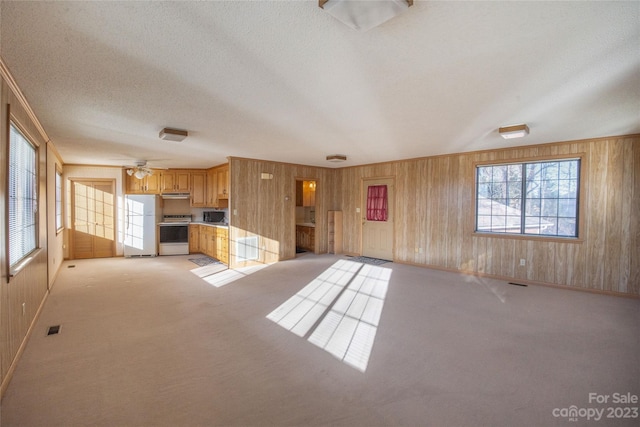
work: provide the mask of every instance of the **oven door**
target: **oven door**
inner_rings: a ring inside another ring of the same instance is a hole
[[[184,223],[163,223],[159,225],[159,255],[172,255],[189,254],[189,249],[188,240],[189,236],[188,229],[188,224]]]

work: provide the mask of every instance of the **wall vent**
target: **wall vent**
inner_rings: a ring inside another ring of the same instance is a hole
[[[239,262],[247,261],[258,260],[259,255],[258,244],[258,236],[252,236],[248,237],[241,237],[236,240],[236,260]]]

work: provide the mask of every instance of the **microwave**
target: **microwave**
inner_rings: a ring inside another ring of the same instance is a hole
[[[225,218],[225,211],[206,211],[204,212],[203,213],[203,222],[214,223],[223,223]]]

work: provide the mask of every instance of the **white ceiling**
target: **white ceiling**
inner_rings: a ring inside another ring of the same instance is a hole
[[[113,165],[129,165],[138,160],[149,160],[149,166],[205,168],[225,162],[228,155],[332,167],[324,158],[329,154],[346,154],[349,159],[341,166],[458,152],[606,136],[640,133],[640,2],[460,2],[418,1],[405,13],[365,33],[354,31],[321,10],[315,1],[106,2],[1,2],[0,53],[66,163]],[[520,140],[503,140],[496,131],[499,126],[527,122],[532,134]],[[191,134],[184,142],[161,141],[157,135],[164,126],[185,129]]]

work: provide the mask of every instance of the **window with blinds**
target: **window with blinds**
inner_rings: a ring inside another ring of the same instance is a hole
[[[37,231],[37,154],[36,149],[13,124],[10,124],[10,133],[8,184],[9,250],[10,267],[14,266],[36,249]]]

